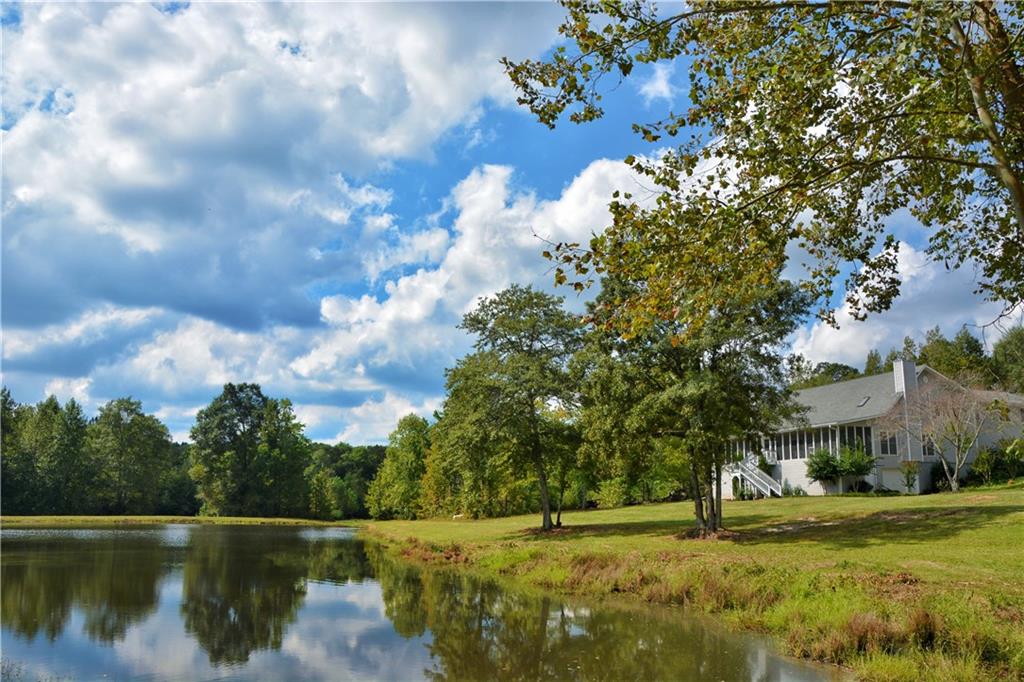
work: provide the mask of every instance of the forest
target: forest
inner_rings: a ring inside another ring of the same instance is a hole
[[[384,456],[384,446],[315,443],[306,438],[289,401],[267,398],[256,384],[226,384],[222,393],[197,415],[191,443],[173,443],[167,427],[154,416],[145,414],[139,401],[128,398],[115,399],[102,406],[95,418],[87,419],[81,406],[72,398],[62,405],[53,395],[34,405],[17,403],[5,387],[2,393],[2,513],[14,515],[58,514],[272,516],[337,519],[366,516],[365,492]]]
[[[798,418],[794,390],[886,371],[895,358],[911,359],[973,386],[1024,392],[1024,327],[1010,328],[989,351],[965,326],[949,340],[937,327],[890,350],[868,352],[863,369],[831,362],[812,364],[789,354],[782,342],[799,322],[806,306],[796,288],[781,281],[775,289],[690,336],[664,320],[640,334],[625,336],[602,319],[623,285],[607,282],[582,318],[565,310],[563,299],[518,284],[481,301],[460,325],[475,341],[474,350],[447,371],[444,405],[429,419],[411,414],[399,420],[386,446],[315,443],[308,439],[288,399],[267,397],[257,384],[229,384],[197,415],[189,443],[173,443],[168,428],[130,397],[111,400],[90,419],[73,398],[62,405],[53,395],[36,404],[19,404],[5,387],[2,393],[2,510],[4,514],[147,514],[322,518],[416,518],[455,515],[477,518],[540,511],[545,529],[560,525],[561,510],[683,499],[692,501],[699,528],[721,525],[720,469],[729,462],[729,440],[772,431],[782,420]]]

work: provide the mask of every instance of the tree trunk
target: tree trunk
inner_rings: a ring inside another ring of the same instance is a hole
[[[1007,111],[1006,122],[1008,126],[1020,129],[1024,128],[1024,78],[1018,65],[1015,60],[1011,42],[993,0],[978,0],[975,4],[976,16],[989,39],[992,53],[1002,56],[998,63],[1000,77],[999,84]]]
[[[558,498],[557,503],[557,513],[555,525],[557,527],[561,527],[561,516],[564,494],[564,490],[565,486],[563,481],[560,485]]]
[[[1024,230],[1024,183],[1015,175],[1013,167],[1003,145],[1002,139],[993,117],[984,84],[984,76],[978,73],[974,59],[972,47],[958,21],[954,20],[952,26],[953,38],[961,49],[963,70],[973,99],[978,120],[989,142],[989,147],[995,161],[995,172],[997,177],[1009,191],[1019,230]]]
[[[693,491],[695,512],[695,516],[697,531],[702,535],[706,532],[707,526],[704,514],[703,501],[700,488],[700,482],[696,464],[691,451],[690,463],[691,475],[691,483]]]
[[[535,457],[534,461],[536,474],[538,479],[542,509],[542,530],[549,530],[553,528],[548,483],[545,470],[538,457]]]
[[[719,523],[718,512],[715,495],[714,468],[713,465],[708,468],[707,493],[707,507],[708,511],[707,518],[707,530],[712,533],[718,529]]]
[[[715,491],[717,512],[717,523],[713,530],[721,530],[723,527],[722,490],[722,464],[720,460],[715,463]]]

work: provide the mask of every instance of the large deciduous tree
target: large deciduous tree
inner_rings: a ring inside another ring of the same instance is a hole
[[[367,491],[366,502],[370,515],[374,518],[395,518],[410,519],[417,517],[420,507],[420,483],[424,473],[426,453],[430,447],[430,430],[428,422],[418,415],[410,414],[402,418],[395,429],[389,436],[389,442],[383,461]]]
[[[685,315],[690,327],[704,322],[723,301],[757,297],[798,243],[808,257],[802,287],[812,295],[823,318],[834,321],[830,308],[840,287],[855,318],[888,308],[899,292],[898,241],[891,219],[905,208],[928,229],[927,255],[946,266],[973,265],[978,291],[1012,309],[1024,301],[1024,82],[1022,71],[1024,4],[977,0],[955,3],[892,0],[772,2],[693,0],[670,14],[639,0],[562,0],[569,14],[559,31],[571,41],[543,61],[504,62],[523,103],[552,128],[566,111],[577,124],[601,117],[603,84],[629,76],[636,64],[679,61],[689,70],[689,105],[652,122],[637,122],[633,128],[649,142],[685,138],[660,158],[626,158],[652,184],[656,200],[645,204],[626,194],[611,202],[612,225],[585,245],[559,244],[556,282],[572,277],[580,287],[598,272],[646,283],[616,306],[617,323],[628,330],[646,327],[655,319]],[[680,289],[700,293],[692,305],[680,311],[675,300]]]
[[[549,407],[571,401],[573,393],[567,366],[568,360],[580,344],[582,327],[578,319],[563,309],[561,299],[523,286],[514,285],[483,301],[464,317],[460,326],[474,336],[476,351],[491,354],[493,362],[489,380],[494,387],[495,411],[501,421],[493,426],[509,436],[511,460],[520,467],[528,467],[536,477],[542,513],[542,529],[553,528],[550,482],[551,464],[561,455],[548,439],[545,424],[545,412]]]
[[[110,401],[100,409],[98,417],[88,428],[88,447],[99,468],[100,494],[104,507],[112,513],[125,514],[155,513],[160,495],[160,478],[170,463],[172,443],[167,429],[156,417],[143,413],[141,402],[128,398],[121,398]]]
[[[226,384],[221,394],[199,413],[191,433],[193,444],[189,451],[192,463],[190,474],[196,483],[198,497],[202,504],[201,513],[213,515],[275,516],[303,514],[307,507],[304,473],[309,461],[310,447],[287,399],[278,400],[266,397],[257,384]]]
[[[605,279],[603,290],[590,309],[595,329],[589,340],[591,361],[582,368],[583,435],[586,449],[621,460],[620,470],[649,466],[644,460],[652,455],[651,441],[661,441],[667,448],[680,451],[699,533],[715,532],[722,527],[721,488],[723,467],[730,461],[731,441],[774,431],[781,420],[793,416],[782,344],[806,310],[807,300],[791,283],[777,280],[756,299],[719,306],[707,322],[694,330],[686,330],[675,320],[657,320],[642,333],[623,334],[606,324],[618,300],[639,284]]]

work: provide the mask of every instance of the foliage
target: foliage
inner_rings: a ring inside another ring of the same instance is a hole
[[[875,461],[863,448],[857,447],[842,446],[838,453],[834,454],[827,449],[822,448],[811,453],[807,460],[807,475],[810,480],[822,483],[834,483],[848,477],[859,478],[866,476],[873,470]]]
[[[402,418],[389,437],[389,443],[382,463],[370,485],[366,497],[367,508],[372,518],[416,518],[420,510],[420,483],[424,474],[426,454],[430,447],[429,426],[426,420],[413,413]]]
[[[840,448],[839,459],[839,467],[842,477],[861,477],[866,476],[871,473],[875,465],[875,459],[870,455],[861,447],[849,447],[845,446]]]
[[[873,349],[868,352],[865,363],[864,376],[870,376],[880,374],[885,372],[889,369],[883,363],[880,352],[876,349]]]
[[[791,381],[790,389],[796,390],[810,388],[848,380],[860,376],[860,372],[855,368],[841,363],[829,362],[820,362],[812,367],[799,357],[792,360],[790,365]]]
[[[919,473],[919,462],[910,460],[905,460],[900,462],[900,469],[905,491],[909,494],[913,492],[914,488],[918,481]]]
[[[919,350],[917,362],[927,365],[948,377],[958,377],[969,374],[979,378],[986,385],[990,384],[992,375],[989,360],[985,353],[983,344],[964,326],[951,341],[946,338],[937,326],[926,333],[925,342]]]
[[[971,464],[969,482],[990,485],[1014,480],[1022,469],[1024,462],[1024,439],[1017,439],[1013,441],[1004,441],[983,449]]]
[[[99,465],[103,482],[103,507],[115,514],[135,514],[151,512],[158,507],[160,491],[155,483],[163,472],[171,457],[171,439],[167,428],[156,418],[143,412],[141,402],[128,398],[122,398],[110,402],[99,410],[99,415],[88,434],[88,448]]]
[[[692,499],[699,533],[720,529],[721,469],[728,461],[732,440],[772,431],[783,419],[796,413],[788,392],[780,340],[789,335],[805,308],[806,300],[790,285],[779,280],[751,301],[736,301],[717,310],[713,321],[686,335],[676,319],[659,320],[641,333],[624,335],[607,323],[618,302],[641,283],[607,279],[588,313],[594,328],[583,351],[574,358],[574,373],[580,386],[584,460],[596,461],[605,478],[624,477],[630,482],[641,479],[639,472],[661,469],[662,479],[680,482]]]
[[[839,480],[842,475],[839,459],[826,449],[817,449],[807,457],[807,476],[809,480],[821,483],[833,483]]]
[[[210,515],[276,516],[297,516],[305,514],[308,504],[304,473],[310,457],[310,446],[292,410],[290,401],[266,398],[257,384],[229,384],[209,405],[198,413],[195,426],[191,430],[193,445],[190,449],[191,463],[190,475],[196,483],[198,497],[202,502],[201,512]]]
[[[999,383],[1005,390],[1018,393],[1024,394],[1024,326],[1017,325],[1006,331],[1000,340],[993,345],[992,352],[992,364]]]
[[[502,388],[499,357],[493,352],[476,352],[467,356],[446,372],[446,399],[431,434],[432,446],[427,455],[421,503],[425,514],[434,516],[460,513],[475,518],[537,510],[535,488],[537,484],[533,473],[513,465],[514,433],[503,429]]]
[[[697,0],[670,14],[641,0],[562,0],[568,15],[559,30],[570,41],[542,61],[503,61],[520,99],[544,124],[553,127],[565,112],[576,124],[601,118],[602,80],[628,78],[637,63],[683,62],[690,77],[689,106],[657,121],[634,123],[634,131],[649,143],[685,135],[684,141],[658,158],[627,157],[626,162],[656,187],[653,198],[613,194],[611,226],[584,246],[560,243],[555,250],[556,283],[569,280],[582,289],[593,272],[646,282],[615,305],[614,323],[633,334],[660,319],[682,317],[692,325],[704,324],[723,301],[748,298],[773,280],[791,245],[800,245],[808,264],[801,286],[819,303],[819,315],[833,321],[831,306],[840,285],[854,318],[887,309],[899,293],[898,240],[892,216],[905,209],[929,231],[928,257],[947,266],[976,265],[978,291],[1012,309],[1024,301],[1024,81],[1020,66],[1024,43],[1016,39],[1024,23],[1021,3],[918,3],[871,1],[843,3],[758,3]],[[678,310],[677,291],[699,292],[691,306]]]
[[[629,499],[629,486],[624,477],[615,477],[601,481],[595,494],[595,499],[599,508],[609,508],[623,506]]]
[[[549,437],[554,431],[545,428],[545,410],[552,405],[566,405],[571,401],[572,393],[566,366],[571,355],[578,348],[581,331],[579,321],[562,308],[562,299],[514,284],[490,298],[483,299],[474,310],[464,316],[460,326],[475,337],[475,351],[490,354],[480,376],[490,389],[488,412],[494,419],[488,427],[501,435],[507,446],[506,453],[516,471],[533,473],[537,482],[544,530],[553,527],[550,477],[553,469],[557,471],[563,456]]]

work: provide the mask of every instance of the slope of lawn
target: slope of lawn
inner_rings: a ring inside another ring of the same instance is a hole
[[[366,531],[406,556],[420,561],[457,564],[522,583],[591,596],[619,593],[718,614],[737,627],[775,634],[783,649],[794,655],[852,667],[861,678],[884,680],[1024,678],[1024,484],[926,496],[882,497],[853,496],[807,497],[724,503],[727,532],[713,540],[686,539],[693,512],[688,502],[563,513],[563,528],[547,533],[538,532],[539,516],[481,520],[386,521],[367,524]]]

